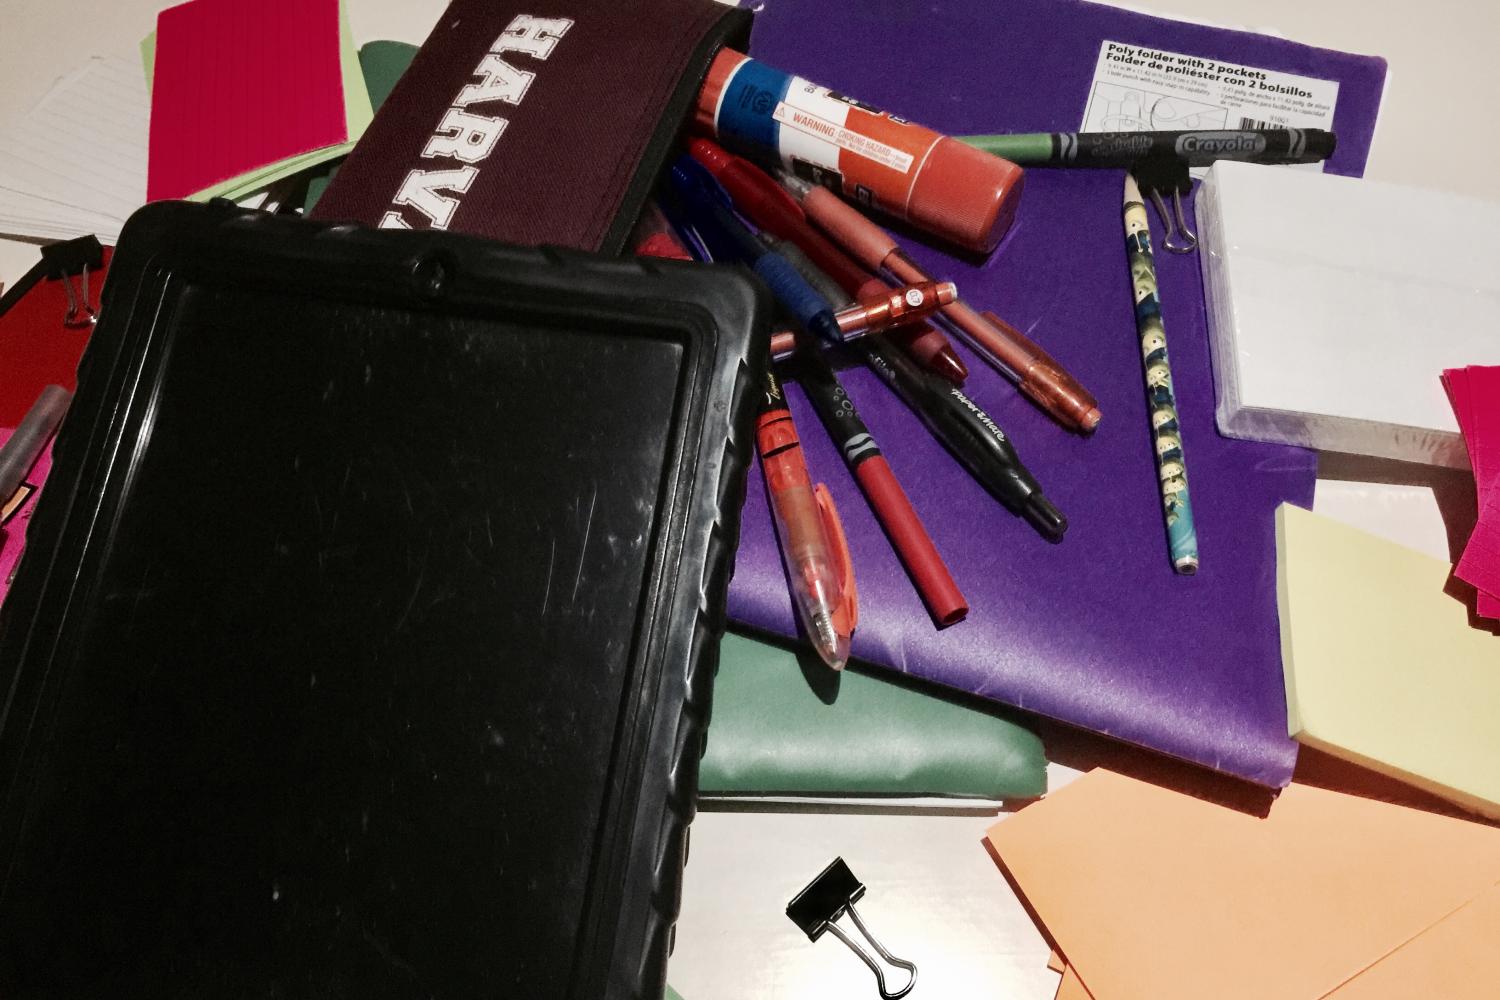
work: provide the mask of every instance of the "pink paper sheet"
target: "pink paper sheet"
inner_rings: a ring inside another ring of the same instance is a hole
[[[52,446],[49,441],[24,481],[38,488],[30,494],[9,521],[5,522],[0,539],[0,603],[9,591],[11,577],[24,547],[26,529],[35,507],[40,488],[50,471]],[[13,429],[0,428],[0,446],[13,434]]]
[[[1444,371],[1443,379],[1465,440],[1476,482],[1478,521],[1456,569],[1456,575],[1479,589],[1476,613],[1485,618],[1500,618],[1500,367],[1472,366]]]
[[[148,200],[184,198],[248,171],[285,158],[347,140],[347,131],[340,62],[339,0],[194,0],[163,11],[158,18],[148,160]]]

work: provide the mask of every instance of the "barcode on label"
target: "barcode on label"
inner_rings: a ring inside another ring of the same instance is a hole
[[[1281,129],[1285,126],[1270,121],[1241,117],[1239,120],[1239,129],[1258,129],[1262,130],[1273,129]]]

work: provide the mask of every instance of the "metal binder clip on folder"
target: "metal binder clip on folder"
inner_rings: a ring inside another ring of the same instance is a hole
[[[103,269],[103,247],[95,236],[85,236],[41,247],[41,260],[0,296],[0,315],[4,314],[32,288],[44,280],[61,280],[66,294],[66,309],[62,325],[69,327],[85,327],[93,325],[98,319],[89,288],[89,272],[91,268],[97,273]],[[79,276],[81,288],[75,288],[72,278]]]
[[[64,324],[68,326],[87,326],[97,322],[97,312],[91,304],[89,285],[90,267],[97,273],[103,266],[102,246],[96,237],[88,236],[46,246],[40,251],[48,271],[48,277],[63,281],[67,302]],[[72,280],[73,275],[80,275],[81,290],[75,290]]]
[[[1165,234],[1160,245],[1171,253],[1184,254],[1193,252],[1198,247],[1198,238],[1187,222],[1183,203],[1184,195],[1191,191],[1191,178],[1187,161],[1173,154],[1152,154],[1141,159],[1130,169],[1144,195],[1151,200],[1163,222]],[[1172,200],[1172,210],[1169,214],[1165,199],[1165,193],[1170,193]]]
[[[874,937],[861,919],[854,905],[864,894],[866,889],[841,858],[835,859],[787,905],[786,915],[814,942],[826,931],[830,931],[858,956],[876,975],[880,996],[886,1000],[897,1000],[909,993],[916,984],[918,971],[915,963],[895,957]],[[836,923],[847,912],[860,933],[887,963],[908,972],[910,977],[905,986],[893,992],[887,988],[884,972],[875,960]]]

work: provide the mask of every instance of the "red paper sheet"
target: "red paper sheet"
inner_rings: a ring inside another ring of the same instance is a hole
[[[75,388],[77,366],[92,329],[89,325],[69,327],[63,323],[67,308],[66,292],[60,279],[44,279],[36,284],[9,310],[0,316],[0,427],[14,427],[20,423],[47,384],[58,384],[71,391]],[[96,272],[89,275],[89,298],[91,307],[98,308],[105,272]],[[81,278],[73,277],[75,292],[81,293]],[[106,268],[113,250],[104,248]]]
[[[347,140],[339,45],[339,0],[194,0],[162,12],[158,18],[149,143],[148,200],[185,198],[211,186],[270,163]]]

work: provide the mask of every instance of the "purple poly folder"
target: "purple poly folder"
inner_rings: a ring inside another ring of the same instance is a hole
[[[963,345],[971,396],[1007,430],[1049,496],[1071,519],[1065,541],[1052,546],[994,501],[871,373],[855,366],[841,376],[972,605],[967,621],[936,631],[864,500],[800,391],[788,391],[815,480],[829,483],[848,535],[862,603],[855,656],[1276,788],[1289,782],[1296,753],[1287,731],[1276,611],[1274,509],[1282,501],[1311,506],[1316,463],[1312,452],[1218,436],[1198,259],[1159,251],[1157,262],[1202,562],[1197,577],[1177,576],[1168,559],[1123,242],[1121,171],[1031,169],[1014,231],[988,260],[960,259],[903,234],[903,244],[931,273],[955,280],[970,305],[993,310],[1037,340],[1096,394],[1104,415],[1097,433],[1086,439],[1062,430]],[[1029,0],[1000,4],[769,0],[755,19],[753,56],[950,134],[1077,130],[1102,41],[1115,41],[1339,82],[1333,173],[1362,173],[1385,77],[1385,61],[1318,49],[1270,37],[1181,23],[1074,0]],[[797,632],[759,469],[750,480],[729,615],[743,625],[785,635]]]

